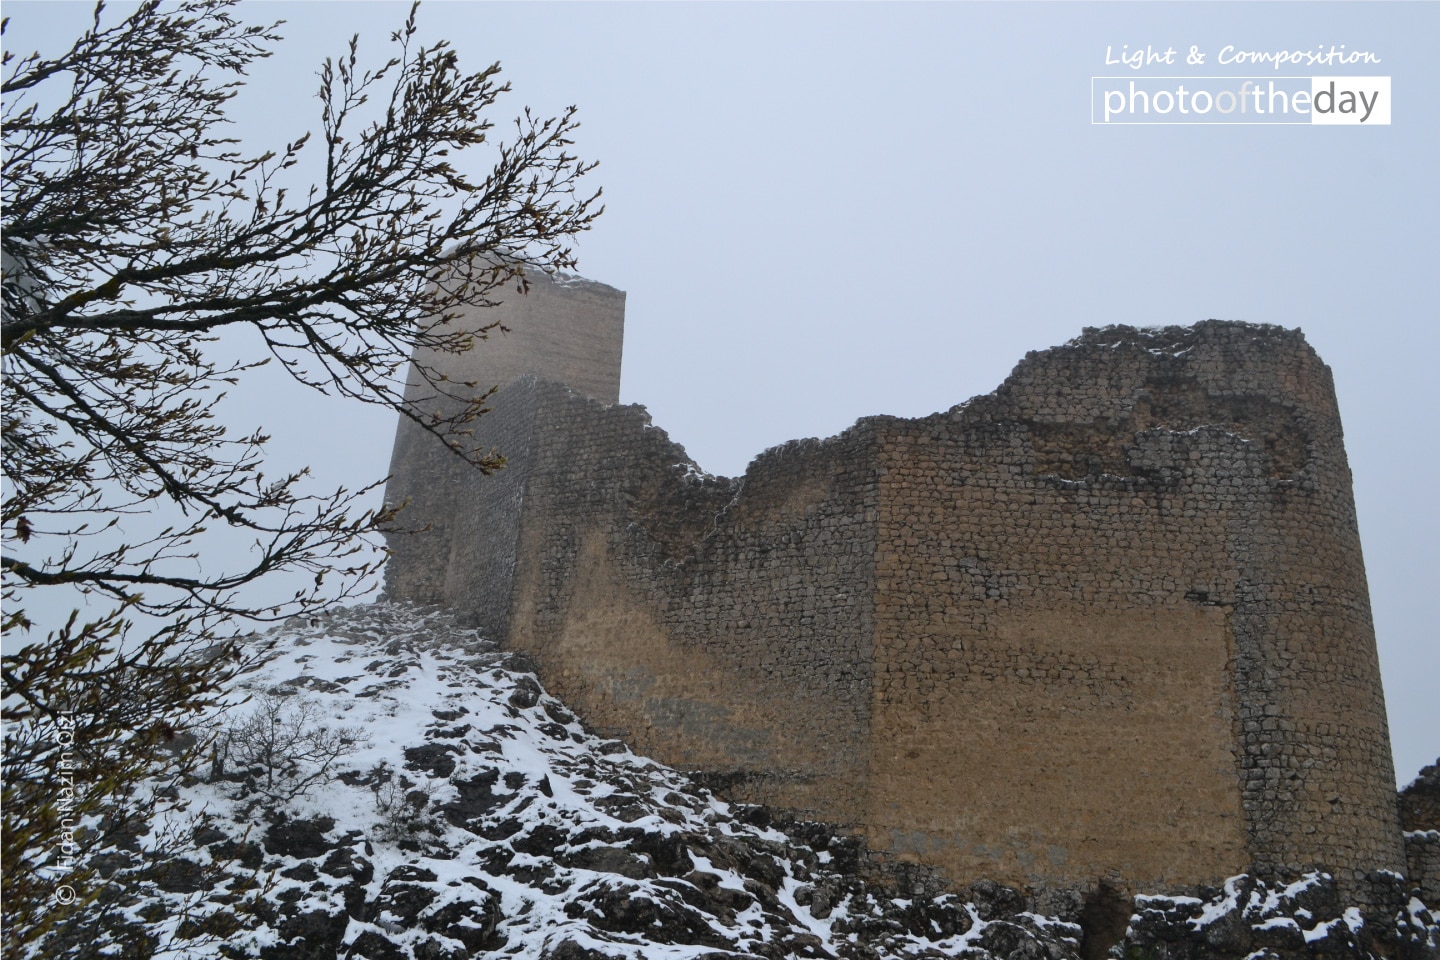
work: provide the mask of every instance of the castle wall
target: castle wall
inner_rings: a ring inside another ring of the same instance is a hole
[[[1421,902],[1428,903],[1440,902],[1440,830],[1410,831],[1404,834],[1409,872],[1408,876],[1410,889],[1419,891]]]
[[[761,455],[740,480],[706,477],[637,407],[603,406],[556,383],[523,379],[495,396],[494,436],[514,458],[508,487],[475,478],[451,503],[445,560],[396,553],[386,579],[392,595],[421,597],[414,571],[423,567],[448,604],[492,623],[508,594],[507,639],[536,657],[546,683],[597,727],[670,764],[703,771],[736,798],[763,802],[858,829],[890,856],[939,866],[959,882],[983,876],[1028,886],[1088,886],[1098,878],[1154,887],[1211,882],[1248,868],[1269,874],[1324,867],[1360,897],[1370,870],[1405,871],[1368,597],[1330,372],[1295,331],[1211,322],[1187,329],[1090,331],[1068,346],[1029,355],[994,394],[922,420],[871,417],[831,440],[794,442]],[[510,567],[499,583],[476,572]]]
[[[874,477],[849,465],[864,459],[869,440],[860,434],[827,444],[797,443],[767,453],[740,482],[700,477],[685,452],[652,427],[639,407],[598,408],[555,385],[545,385],[537,417],[541,441],[520,543],[511,643],[537,656],[549,686],[599,728],[670,764],[707,771],[736,797],[775,803],[812,815],[858,823],[869,717]]]
[[[976,443],[949,424],[901,428],[886,449],[892,463],[882,497],[882,563],[877,588],[878,619],[872,823],[890,822],[878,845],[938,863],[954,876],[990,876],[1013,883],[1083,884],[1108,873],[1151,886],[1241,872],[1249,863],[1231,737],[1236,711],[1229,671],[1232,644],[1223,611],[1184,598],[1196,578],[1181,571],[1205,563],[1204,533],[1166,515],[1142,484],[1120,480],[1090,484],[1035,476],[1021,426]]]
[[[1404,834],[1405,849],[1409,868],[1409,888],[1420,891],[1420,899],[1427,904],[1440,903],[1440,761],[1421,770],[1416,779],[1401,791],[1398,804],[1400,824]]]
[[[1108,870],[1153,883],[1177,879],[1174,869],[1219,877],[1250,866],[1278,870],[1325,864],[1358,889],[1366,871],[1401,861],[1391,817],[1390,756],[1360,549],[1329,372],[1297,333],[1209,323],[1193,330],[1099,331],[1069,346],[1029,356],[996,394],[945,415],[897,424],[885,451],[877,645],[875,805],[906,812],[882,845],[944,864],[954,874],[1030,879],[1097,876]],[[963,791],[974,801],[957,822],[941,798]]]

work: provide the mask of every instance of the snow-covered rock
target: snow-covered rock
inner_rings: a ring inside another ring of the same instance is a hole
[[[1018,892],[981,882],[958,894],[918,895],[870,866],[859,843],[814,823],[774,825],[765,809],[727,805],[682,774],[592,735],[566,706],[544,692],[524,656],[503,652],[438,612],[376,603],[342,610],[253,639],[253,649],[271,648],[266,662],[242,676],[214,730],[222,732],[206,778],[179,788],[179,809],[114,854],[113,877],[129,875],[142,896],[116,898],[104,932],[86,932],[99,955],[294,958],[362,957],[371,960],[459,960],[477,955],[584,960],[613,957],[677,960],[810,957],[849,958],[1005,957],[1020,960],[1077,960],[1109,945],[1086,943],[1080,916],[1040,917]],[[1162,958],[1368,956],[1376,944],[1410,958],[1435,955],[1440,927],[1417,899],[1378,937],[1315,876],[1283,889],[1237,877],[1210,898],[1137,898],[1125,937],[1111,954]],[[184,832],[192,849],[146,875],[133,872],[144,852]],[[74,956],[78,933],[61,930],[40,956]]]

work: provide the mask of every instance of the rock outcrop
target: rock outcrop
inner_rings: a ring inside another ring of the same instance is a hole
[[[182,955],[193,960],[252,957],[268,960],[457,960],[477,956],[511,956],[525,960],[833,958],[839,960],[963,957],[973,960],[1077,960],[1109,956],[1229,960],[1307,960],[1316,956],[1416,960],[1436,956],[1440,927],[1421,899],[1362,909],[1346,899],[1331,876],[1311,875],[1284,886],[1245,876],[1182,896],[1137,896],[1108,887],[1044,899],[985,880],[957,887],[922,866],[877,863],[859,840],[818,822],[787,820],[764,807],[726,804],[689,777],[591,733],[563,703],[546,693],[523,655],[503,652],[445,616],[399,605],[342,609],[314,623],[293,623],[252,643],[271,658],[244,678],[214,729],[231,736],[228,763],[213,765],[206,780],[174,787],[181,809],[103,852],[107,881],[96,890],[111,901],[99,927],[66,922],[35,957]],[[332,743],[333,761],[318,778],[313,753],[239,762],[236,736],[256,710],[270,710],[287,743]]]

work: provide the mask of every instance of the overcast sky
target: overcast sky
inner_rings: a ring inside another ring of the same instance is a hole
[[[1440,72],[1430,48],[1440,29],[1437,4],[604,4],[434,2],[421,9],[422,35],[451,41],[471,69],[499,60],[514,89],[497,116],[580,106],[579,153],[597,161],[608,211],[580,246],[582,274],[628,291],[622,401],[640,403],[708,471],[736,475],[762,449],[795,437],[832,435],[866,414],[924,415],[994,389],[1026,351],[1063,343],[1091,324],[1186,324],[1212,317],[1299,326],[1334,371],[1346,432],[1401,784],[1440,754],[1440,656],[1432,627],[1437,558],[1437,241]],[[1390,126],[1092,125],[1091,76],[1153,77],[1368,75],[1391,77],[1394,110]],[[408,7],[387,2],[249,2],[241,12],[254,20],[286,19],[286,42],[255,73],[235,112],[243,137],[276,145],[317,124],[316,67],[357,32],[374,58]],[[331,486],[383,475],[393,430],[388,416],[270,389],[244,397],[244,413],[277,430],[276,455],[306,459]],[[29,49],[72,33],[88,16],[87,5],[11,2],[7,47]],[[1340,49],[1378,57],[1371,65],[1273,67],[1217,63],[1226,46],[1242,51]],[[1148,47],[1176,61],[1137,71],[1105,59]]]

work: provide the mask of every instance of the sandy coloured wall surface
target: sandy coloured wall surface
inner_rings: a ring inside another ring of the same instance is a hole
[[[1348,475],[1329,372],[1296,332],[1212,322],[1190,329],[1092,331],[1067,347],[1031,354],[996,393],[943,416],[891,424],[882,496],[878,647],[892,677],[878,669],[874,802],[903,812],[893,849],[909,844],[955,873],[1079,878],[1113,872],[1158,881],[1225,875],[1253,865],[1277,870],[1324,863],[1358,885],[1368,870],[1400,862],[1391,820],[1388,739]],[[907,799],[963,792],[975,801],[954,830],[944,804]]]
[[[503,641],[509,627],[514,562],[524,490],[529,477],[535,408],[511,392],[511,401],[494,408],[477,422],[473,446],[494,449],[507,459],[507,468],[482,478],[434,438],[405,418],[398,424],[386,494],[388,504],[407,504],[397,534],[390,536],[386,586],[389,593],[423,603],[444,603],[466,612],[492,636]],[[472,351],[456,355],[431,351],[421,358],[434,377],[449,379],[446,389],[473,381],[477,394],[532,376],[565,383],[584,395],[608,404],[619,399],[625,293],[607,285],[575,278],[554,281],[531,272],[528,292],[523,295],[508,287],[494,293],[495,307],[462,309],[455,326],[484,335]],[[457,406],[439,396],[411,367],[405,399],[422,413],[453,414]]]
[[[1357,891],[1371,870],[1405,871],[1374,638],[1337,409],[1328,370],[1295,330],[1211,322],[1192,328],[1090,330],[1069,345],[1029,355],[995,393],[925,419],[870,418],[831,440],[794,442],[761,455],[741,479],[705,477],[639,407],[608,405],[533,376],[506,386],[483,423],[512,465],[492,479],[445,475],[396,444],[397,485],[446,526],[395,552],[386,583],[391,595],[450,604],[535,656],[547,685],[599,728],[670,764],[703,771],[732,795],[850,826],[890,856],[938,866],[959,882],[983,876],[1027,886],[1087,886],[1100,877],[1151,888],[1209,882],[1249,868],[1272,873],[1324,866]]]

